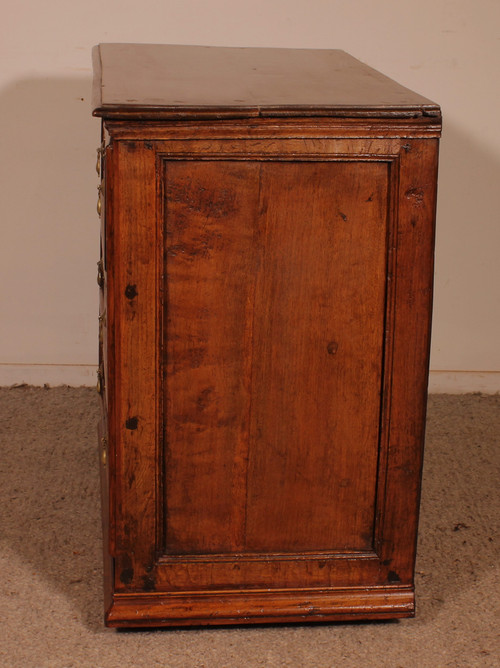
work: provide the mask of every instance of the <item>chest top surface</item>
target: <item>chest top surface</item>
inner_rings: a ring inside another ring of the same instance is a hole
[[[440,116],[439,105],[397,83],[341,50],[286,49],[278,48],[245,48],[113,43],[97,45],[93,50],[94,80],[92,105],[94,115],[106,118],[156,118],[160,117],[195,118],[203,116],[243,118],[297,116],[383,117],[399,117]]]

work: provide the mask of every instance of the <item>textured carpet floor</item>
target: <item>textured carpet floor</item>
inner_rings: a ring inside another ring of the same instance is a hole
[[[101,541],[96,444],[97,401],[93,389],[61,387],[50,389],[24,387],[0,390],[0,568],[0,666],[8,668],[135,667],[223,668],[269,666],[431,668],[450,666],[500,666],[499,621],[500,542],[499,521],[500,396],[457,396],[435,395],[430,398],[417,572],[417,618],[392,622],[122,632],[105,629],[102,624],[101,579]]]

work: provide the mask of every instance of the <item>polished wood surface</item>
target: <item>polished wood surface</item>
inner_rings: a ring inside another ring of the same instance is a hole
[[[106,624],[113,626],[164,626],[401,617],[414,614],[414,570],[428,367],[439,118],[423,115],[413,118],[265,118],[168,120],[104,118],[104,127],[102,324],[103,422],[106,456],[101,457],[106,565]]]
[[[166,486],[168,551],[219,552],[321,550],[365,550],[372,542],[382,365],[387,225],[388,165],[378,162],[192,161],[170,163],[166,169],[166,325],[167,391],[165,414],[168,464]],[[355,423],[350,418],[364,395],[364,410]],[[194,444],[187,456],[185,443]]]
[[[291,116],[404,116],[439,115],[439,107],[428,99],[404,87],[341,50],[250,48],[125,44],[99,44],[93,52],[94,67],[98,75],[94,80],[93,99],[94,114],[105,117],[198,117],[202,115],[225,117]]]

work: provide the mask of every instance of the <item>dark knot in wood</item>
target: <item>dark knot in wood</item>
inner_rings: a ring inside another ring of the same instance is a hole
[[[328,354],[333,355],[337,352],[338,348],[338,344],[336,341],[332,341],[328,343],[327,348]]]

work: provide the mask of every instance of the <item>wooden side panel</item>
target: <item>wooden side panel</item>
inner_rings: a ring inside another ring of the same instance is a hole
[[[159,375],[158,306],[160,298],[157,288],[158,259],[156,250],[161,243],[156,223],[156,161],[154,151],[143,142],[115,142],[107,163],[108,179],[112,175],[107,188],[106,219],[108,273],[107,271],[109,362],[108,389],[109,395],[109,452],[112,550],[115,557],[115,589],[149,587],[149,576],[155,556],[155,539],[157,516],[157,483],[155,473],[157,467]]]
[[[166,311],[165,318],[166,353],[165,408],[166,459],[165,463],[166,521],[165,549],[167,553],[197,553],[232,552],[243,549],[244,543],[245,486],[249,428],[251,341],[257,253],[254,238],[256,231],[255,222],[258,200],[259,164],[238,162],[173,162],[165,168]]]
[[[388,191],[388,162],[269,163],[263,164],[261,197],[263,261],[257,287],[253,360],[252,416],[247,503],[247,549],[260,551],[371,550],[378,451],[380,398],[385,304]]]
[[[380,556],[382,561],[389,565],[391,582],[409,583],[413,581],[417,533],[427,397],[433,281],[434,231],[437,187],[438,139],[407,141],[401,156],[398,208],[398,225],[397,258],[395,270],[396,293],[393,337],[394,343],[393,364],[391,374],[391,408],[388,427],[390,435],[384,505],[380,510],[384,528]]]
[[[437,140],[381,139],[192,139],[180,141],[114,141],[108,154],[111,176],[107,184],[107,284],[110,510],[110,549],[114,559],[114,590],[106,623],[126,626],[364,618],[413,614],[413,577],[428,356]]]
[[[166,262],[166,369],[165,552],[169,554],[370,550],[373,545],[385,302],[389,163],[364,161],[336,162],[251,162],[213,161],[167,162],[165,178]]]

